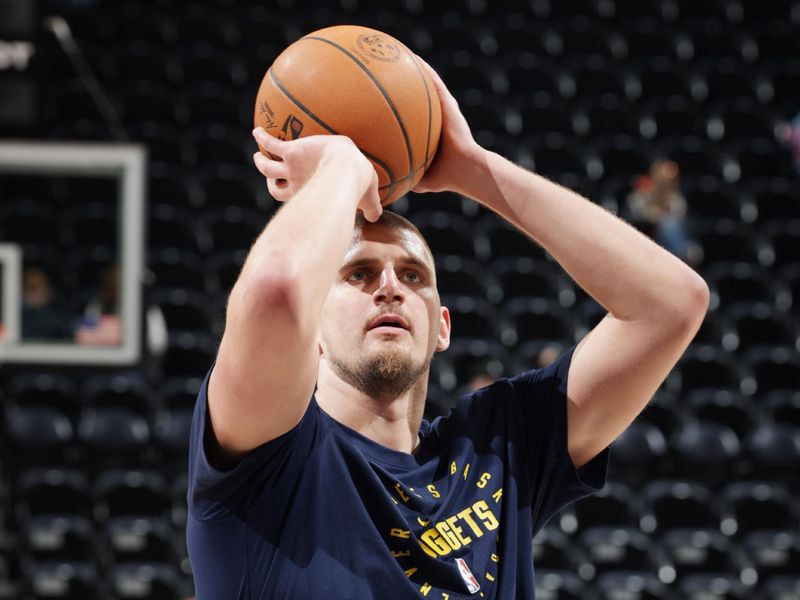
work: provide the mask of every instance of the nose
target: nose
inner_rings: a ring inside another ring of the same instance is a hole
[[[403,302],[405,297],[404,291],[395,271],[391,268],[386,268],[381,273],[379,285],[373,295],[375,303],[385,302],[389,303],[398,302]]]

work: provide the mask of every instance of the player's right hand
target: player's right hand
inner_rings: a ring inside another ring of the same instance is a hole
[[[254,161],[258,170],[267,180],[268,192],[279,202],[287,201],[303,188],[310,179],[318,174],[326,173],[337,178],[352,177],[360,198],[358,206],[368,221],[376,221],[383,212],[378,191],[378,179],[374,167],[349,138],[335,135],[318,135],[287,141],[274,137],[260,127],[252,131],[261,151],[254,154]]]

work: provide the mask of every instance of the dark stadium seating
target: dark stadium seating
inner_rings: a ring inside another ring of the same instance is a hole
[[[625,197],[656,157],[677,160],[687,203],[686,230],[703,252],[694,266],[711,287],[712,299],[707,317],[690,347],[640,417],[613,445],[609,484],[601,494],[565,509],[534,538],[537,598],[589,600],[791,600],[800,598],[800,391],[800,187],[790,151],[777,137],[777,126],[797,115],[800,72],[800,11],[796,0],[462,0],[446,3],[381,0],[174,3],[166,0],[44,0],[41,15],[62,14],[132,140],[148,149],[145,296],[163,314],[168,332],[167,349],[139,368],[88,371],[49,366],[0,370],[0,598],[181,599],[193,594],[185,541],[188,431],[198,390],[216,354],[227,297],[251,244],[278,206],[253,168],[251,129],[254,94],[268,66],[282,48],[310,30],[336,23],[362,23],[392,32],[431,62],[450,85],[481,143],[588,196],[636,226]],[[405,198],[393,206],[422,229],[436,255],[439,288],[454,317],[452,347],[433,361],[426,418],[445,414],[476,373],[497,377],[535,367],[543,347],[569,348],[608,313],[571,280],[543,249],[484,209],[454,193]],[[52,279],[64,309],[76,317],[86,306],[104,268],[117,263],[119,234],[112,179],[14,176],[0,176],[0,242],[22,243],[25,265],[41,266]],[[41,138],[108,142],[113,136],[71,62],[55,47],[43,65]]]

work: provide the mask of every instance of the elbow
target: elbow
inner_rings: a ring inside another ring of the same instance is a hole
[[[300,285],[297,266],[290,257],[276,253],[261,259],[258,264],[247,265],[240,276],[231,294],[228,310],[242,311],[254,318],[265,319],[279,317],[285,320],[287,316],[298,315],[300,304]]]
[[[696,330],[699,328],[706,316],[710,302],[710,293],[709,286],[700,275],[692,270],[683,286],[685,293],[680,296],[682,299],[679,309],[679,313],[681,320],[685,323],[687,327]]]

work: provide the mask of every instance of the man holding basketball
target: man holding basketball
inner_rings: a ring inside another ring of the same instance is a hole
[[[597,490],[604,484],[608,446],[643,408],[692,340],[704,317],[709,295],[707,286],[693,270],[622,221],[592,203],[477,146],[452,96],[433,72],[442,105],[444,126],[437,158],[417,189],[421,191],[451,190],[480,202],[539,242],[609,313],[591,332],[548,367],[503,379],[460,400],[448,417],[422,422],[431,356],[449,346],[449,311],[440,305],[431,253],[418,231],[402,217],[381,211],[374,168],[348,139],[334,136],[310,137],[288,142],[255,132],[259,145],[281,161],[257,153],[255,161],[275,199],[287,201],[254,243],[228,302],[226,328],[216,361],[199,395],[192,431],[187,534],[198,598],[437,598],[534,598],[531,537],[563,506]]]

